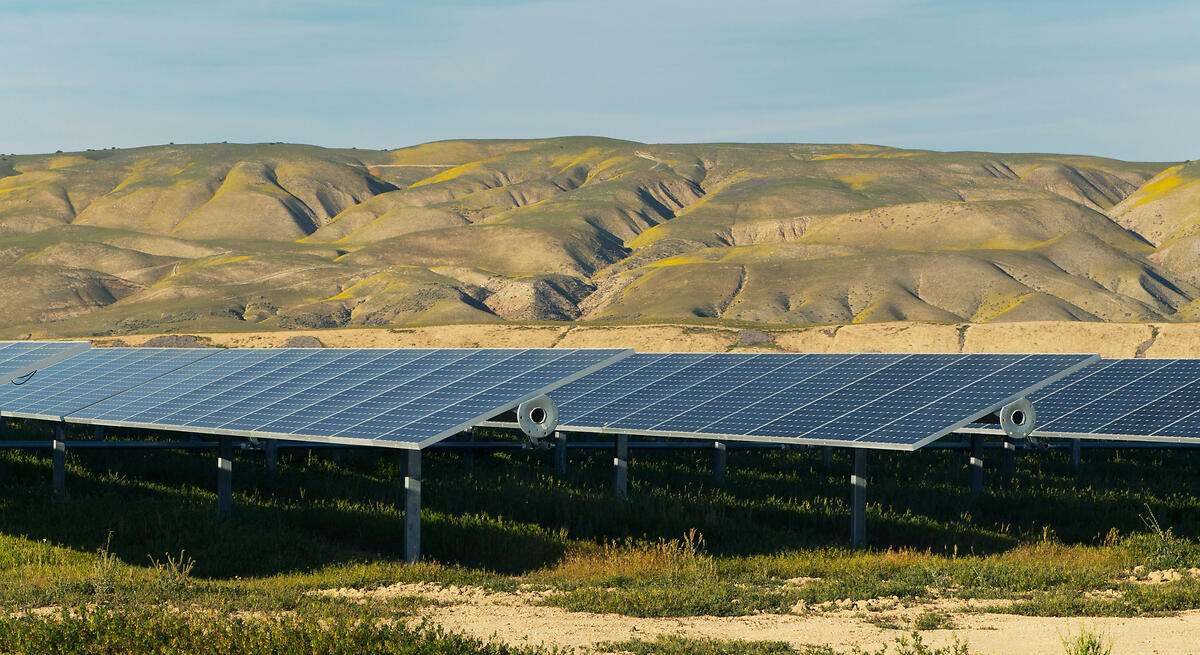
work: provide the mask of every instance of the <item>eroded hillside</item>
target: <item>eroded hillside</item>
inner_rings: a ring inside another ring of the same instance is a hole
[[[1200,291],[1200,164],[1134,163],[1092,157],[915,151],[863,145],[738,144],[650,145],[599,138],[565,138],[527,141],[452,141],[387,151],[337,150],[286,144],[161,146],[52,155],[0,157],[0,331],[7,334],[104,334],[174,330],[250,330],[511,321],[706,321],[805,325],[917,320],[948,323],[1043,320],[1137,322],[1194,320]]]

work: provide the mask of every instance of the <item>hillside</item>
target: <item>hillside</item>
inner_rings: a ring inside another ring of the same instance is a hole
[[[741,144],[657,145],[583,137],[520,141],[449,141],[379,152],[274,144],[177,145],[0,158],[0,335],[93,335],[179,331],[250,331],[459,323],[577,321],[594,323],[699,322],[785,326],[916,321],[951,324],[1044,320],[1168,323],[1195,320],[1200,296],[1200,163],[1136,163],[1084,156],[932,152],[863,145]]]

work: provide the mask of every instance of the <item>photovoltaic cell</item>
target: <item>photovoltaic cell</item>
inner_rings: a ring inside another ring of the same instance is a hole
[[[0,383],[16,380],[82,352],[90,348],[90,344],[86,342],[43,342],[21,341],[0,341]]]
[[[124,393],[111,395],[70,414],[66,420],[73,422],[237,436],[274,438],[420,449],[631,354],[620,350],[493,350],[400,350],[280,349],[276,350],[223,350],[191,365],[153,378]]]
[[[656,436],[824,444],[908,450],[917,448],[1097,360],[1088,355],[723,354],[638,354],[551,393],[560,411],[560,430]]]
[[[7,416],[56,421],[62,420],[68,415],[83,409],[222,351],[214,349],[116,348],[91,349],[43,369],[27,382],[19,386],[11,384],[0,386],[0,412]]]
[[[1034,435],[1079,438],[1147,441],[1154,442],[1200,442],[1200,360],[1144,359],[1107,359],[1030,395],[1038,417]],[[995,431],[995,425],[974,424],[963,431],[991,433]]]

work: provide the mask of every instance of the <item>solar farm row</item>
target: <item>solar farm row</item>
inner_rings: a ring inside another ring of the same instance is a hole
[[[680,354],[637,354],[550,393],[559,408],[560,430],[656,436],[836,445],[913,451],[1097,360],[1089,355],[867,354]]]
[[[0,385],[0,412],[15,417],[215,434],[419,448],[491,419],[521,402],[549,392],[560,412],[560,430],[670,437],[818,444],[913,450],[953,431],[998,433],[995,425],[974,422],[1016,399],[1027,396],[1036,406],[1039,436],[1200,442],[1200,360],[1101,360],[1083,355],[708,354],[704,353],[640,354],[611,350],[154,349],[93,349],[83,342],[0,342],[0,378],[8,380],[39,372],[22,384]]]
[[[620,350],[525,350],[173,349],[133,348],[129,349],[93,349],[47,369],[25,385],[0,387],[0,412],[7,416],[100,425],[133,427],[234,436],[275,438],[417,449],[438,441],[631,354]]]
[[[1030,395],[1039,418],[1035,436],[1163,442],[1200,442],[1200,360],[1182,359],[1123,359],[1102,361]],[[973,424],[966,429],[973,432],[994,433],[995,425]]]

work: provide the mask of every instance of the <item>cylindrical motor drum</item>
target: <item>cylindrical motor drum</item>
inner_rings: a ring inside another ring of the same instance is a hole
[[[1036,419],[1036,412],[1034,406],[1024,397],[1006,405],[999,411],[999,416],[1001,428],[1008,437],[1020,439],[1028,438],[1035,429]]]
[[[534,442],[539,442],[550,436],[557,429],[559,415],[557,407],[553,401],[547,396],[542,396],[520,404],[517,409],[518,424],[522,431]]]

